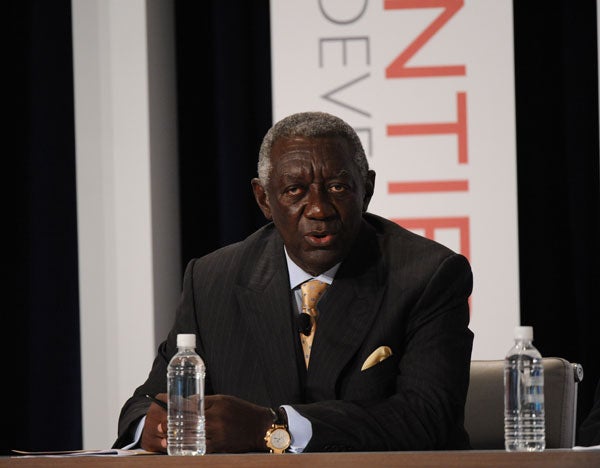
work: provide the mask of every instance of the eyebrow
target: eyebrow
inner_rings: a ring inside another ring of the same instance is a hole
[[[350,176],[351,178],[351,175],[349,171],[345,169],[341,169],[338,174],[335,176],[333,177],[345,177]]]
[[[280,174],[280,178],[290,178],[295,179],[302,176],[303,171],[298,171],[294,172],[287,170]],[[345,178],[350,178],[352,177],[349,171],[345,169],[341,169],[338,173],[328,177],[326,179]]]

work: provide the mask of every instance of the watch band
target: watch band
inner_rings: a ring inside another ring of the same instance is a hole
[[[287,430],[288,428],[288,423],[287,414],[283,407],[279,407],[276,411],[271,408],[269,408],[271,412],[273,420],[273,424],[282,425],[284,425]]]
[[[287,414],[284,408],[283,407],[279,407],[276,412],[274,412],[276,416],[274,419],[274,423],[277,424],[284,425],[287,430],[288,428],[288,423]]]

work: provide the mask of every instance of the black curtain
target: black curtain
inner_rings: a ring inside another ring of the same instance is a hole
[[[8,235],[3,256],[9,259],[5,296],[9,299],[3,307],[3,358],[9,365],[3,370],[2,385],[10,418],[3,423],[2,454],[8,454],[10,449],[36,450],[79,449],[82,443],[76,206],[75,175],[75,155],[70,0],[15,1],[3,3],[3,22],[10,33],[3,43],[3,75],[8,78],[3,95],[8,106],[4,108],[4,121],[8,122],[3,157],[9,166],[4,172],[5,201],[11,215],[4,218],[3,231]]]
[[[2,440],[2,455],[11,449],[34,450],[78,449],[82,445],[79,340],[73,93],[70,0],[10,0],[4,4],[9,37],[4,43],[9,125],[5,158],[9,165],[5,175],[9,208],[5,226],[9,263],[6,296],[10,297],[3,311],[5,358],[9,363],[3,380],[10,406]],[[583,365],[586,374],[580,388],[579,423],[591,405],[593,389],[600,375],[599,273],[600,205],[598,133],[598,82],[595,2],[547,1],[543,3],[514,1],[520,266],[522,323],[534,326],[536,345],[544,355],[562,356]],[[174,0],[176,19],[182,237],[182,267],[191,258],[241,239],[265,222],[251,195],[250,180],[255,174],[259,142],[271,123],[269,0],[208,0],[198,1]]]
[[[255,175],[259,147],[263,136],[271,125],[271,88],[269,0],[199,1],[175,0],[178,97],[182,250],[182,267],[192,258],[202,255],[229,243],[241,240],[265,222],[252,194],[250,181]]]
[[[579,390],[578,423],[589,412],[596,384],[600,375],[600,217],[597,44],[596,31],[596,2],[591,0],[576,2],[567,1],[531,2],[514,0],[518,195],[521,310],[521,323],[534,326],[534,343],[543,355],[564,357],[570,361],[582,364],[585,374]]]

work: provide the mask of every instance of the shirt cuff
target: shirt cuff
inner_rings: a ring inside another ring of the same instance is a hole
[[[289,449],[291,453],[302,453],[312,437],[312,425],[309,420],[298,413],[292,406],[286,405],[282,405],[282,408],[286,411],[288,422],[288,429],[291,439],[291,443]]]
[[[124,450],[135,448],[138,446],[144,426],[146,416],[143,416],[139,423],[138,424],[134,437],[134,441],[131,443],[121,448]]]

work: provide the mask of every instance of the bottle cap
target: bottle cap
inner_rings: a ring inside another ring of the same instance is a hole
[[[194,334],[178,334],[177,337],[177,347],[190,347],[195,348],[196,342],[196,335]]]
[[[514,330],[514,338],[516,339],[533,340],[533,327],[529,326],[516,326]]]

